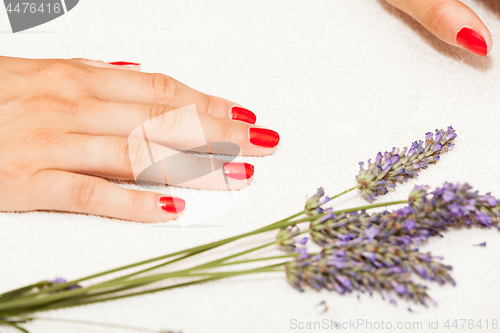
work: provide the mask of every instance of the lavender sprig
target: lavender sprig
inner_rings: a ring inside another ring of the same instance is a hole
[[[357,183],[359,184],[362,196],[371,203],[378,196],[386,194],[389,188],[394,188],[397,183],[402,183],[417,176],[419,171],[426,168],[429,164],[434,164],[440,159],[440,154],[451,150],[454,146],[453,142],[457,135],[451,125],[446,131],[437,129],[435,134],[427,133],[424,141],[417,141],[413,142],[409,150],[406,146],[402,151],[393,147],[392,152],[378,153],[374,162],[368,161],[367,169],[364,169],[364,163],[360,161],[360,171],[356,178]]]
[[[308,258],[297,258],[286,264],[285,269],[288,282],[301,292],[306,285],[316,290],[326,289],[330,291],[335,291],[341,294],[349,293],[355,290],[372,294],[377,291],[382,294],[386,293],[390,300],[395,303],[390,292],[395,292],[399,297],[417,302],[426,305],[430,299],[426,291],[426,286],[413,282],[410,278],[411,274],[406,267],[396,264],[388,267],[383,264],[379,267],[370,260],[365,260],[363,255],[358,255],[346,249],[332,247],[325,249],[320,253]],[[419,260],[427,263],[426,267],[439,267],[439,270],[433,269],[429,270],[436,275],[441,273],[441,267],[431,257]],[[375,245],[368,243],[355,244],[361,252],[367,252]],[[411,251],[400,247],[398,253],[406,253],[411,257]]]
[[[342,268],[346,261],[350,259],[359,262],[363,262],[377,268],[386,267],[391,268],[396,272],[403,273],[412,272],[429,281],[435,281],[441,284],[450,283],[455,286],[455,282],[448,272],[453,268],[438,262],[434,259],[443,259],[440,257],[435,257],[428,253],[422,253],[416,248],[411,249],[405,245],[395,244],[389,244],[384,242],[372,241],[367,241],[359,238],[344,244],[325,247],[324,252],[330,257],[330,263],[334,264],[337,268]]]
[[[322,246],[326,246],[341,241],[348,241],[359,237],[370,240],[386,241],[390,244],[408,244],[413,243],[418,244],[432,236],[437,235],[451,227],[472,226],[491,228],[493,226],[500,230],[500,202],[489,193],[485,195],[479,195],[477,191],[472,191],[468,184],[455,184],[447,183],[429,194],[429,186],[418,186],[409,194],[409,205],[392,212],[385,211],[373,214],[369,214],[364,211],[335,215],[330,212],[320,216],[310,224],[311,235],[314,242]]]
[[[451,226],[476,226],[490,228],[494,226],[500,231],[500,202],[489,193],[485,195],[479,195],[477,191],[472,191],[472,187],[466,183],[460,184],[445,183],[442,188],[437,188],[432,192],[430,197],[426,195],[420,195],[419,199],[413,200],[410,195],[410,203],[411,207],[414,211],[415,220],[423,227],[445,230]],[[419,189],[422,193],[429,188],[422,188]]]

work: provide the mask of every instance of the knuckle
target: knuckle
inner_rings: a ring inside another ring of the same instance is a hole
[[[78,186],[74,187],[73,193],[73,197],[74,201],[78,207],[86,211],[91,207],[93,203],[99,201],[98,195],[99,191],[98,190],[98,179],[91,177],[85,177],[79,184]]]
[[[160,104],[168,104],[171,102],[177,91],[177,85],[176,81],[172,78],[166,75],[158,73],[153,73],[146,76],[146,82],[147,90],[149,90],[153,100],[154,101]]]
[[[165,117],[162,116],[169,111],[168,110],[166,106],[161,104],[151,104],[148,111],[148,118],[145,120],[148,121],[153,119],[157,119],[160,120]]]
[[[427,9],[422,17],[422,22],[430,31],[434,33],[438,31],[443,22],[445,22],[444,18],[452,11],[454,7],[449,5],[451,3],[447,0],[443,1],[440,1],[433,4]]]
[[[212,117],[217,117],[218,115],[216,111],[218,108],[218,106],[213,96],[205,95],[203,97],[201,106],[197,106],[197,107],[201,113]]]
[[[145,141],[140,139],[134,138],[129,138],[125,144],[117,151],[121,151],[120,156],[123,165],[127,165],[130,163],[133,169],[139,170],[152,164],[152,163],[148,148]]]
[[[176,125],[172,123],[178,122],[177,112],[169,112],[167,105],[157,104],[152,104],[149,108],[146,121],[144,122],[148,124],[148,129],[166,134],[170,133],[174,129]]]
[[[52,81],[58,83],[62,82],[65,86],[69,85],[80,86],[86,83],[91,76],[91,67],[87,66],[80,62],[69,60],[50,59],[52,60],[48,60],[42,61],[35,71],[35,74],[42,76],[45,81]]]
[[[81,74],[85,74],[87,71],[85,67],[78,63],[74,61],[68,60],[48,60],[43,62],[39,70],[61,76],[72,76]]]

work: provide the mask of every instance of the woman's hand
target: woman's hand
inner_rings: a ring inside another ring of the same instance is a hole
[[[5,57],[0,58],[0,211],[52,210],[93,214],[144,222],[155,222],[175,219],[184,209],[184,200],[150,192],[126,189],[112,184],[101,177],[130,180],[137,179],[135,171],[144,169],[156,157],[177,157],[170,160],[177,162],[163,167],[166,180],[184,179],[174,184],[199,189],[242,189],[252,181],[253,166],[246,163],[227,162],[214,158],[209,159],[180,153],[173,149],[189,149],[200,146],[199,135],[209,142],[222,142],[239,146],[243,155],[265,156],[274,152],[279,140],[278,133],[253,125],[256,119],[253,113],[230,101],[201,93],[165,75],[139,72],[134,64],[120,63],[111,64],[83,59],[65,60],[34,60]],[[176,109],[195,104],[198,113],[180,112]],[[147,137],[131,136],[132,132],[146,128]]]
[[[492,40],[490,32],[480,19],[468,6],[457,0],[385,0],[389,3],[407,13],[419,22],[433,34],[450,45],[459,46],[475,54],[482,56],[486,56],[491,49],[492,45]]]

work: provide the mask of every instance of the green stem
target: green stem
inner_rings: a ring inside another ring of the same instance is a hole
[[[400,204],[404,204],[410,202],[407,200],[401,200],[399,201],[395,201],[383,203],[374,204],[363,206],[362,206],[355,208],[348,209],[336,212],[332,212],[335,214],[346,213],[358,211],[362,210],[366,210],[374,208],[388,206]]]
[[[21,327],[14,323],[0,319],[0,324],[7,325],[5,326],[10,326],[20,331],[26,333],[30,333],[27,330]]]
[[[148,290],[134,293],[108,297],[108,298],[91,299],[83,302],[71,303],[71,300],[46,306],[26,310],[24,313],[53,310],[57,309],[90,304],[100,302],[119,299],[127,297],[131,297],[166,290],[196,284],[241,275],[256,273],[263,273],[274,272],[276,268],[286,264],[284,263],[271,265],[242,271],[229,272],[207,273],[208,277],[203,279],[181,283],[165,287]]]
[[[218,267],[226,266],[231,265],[235,265],[248,263],[262,261],[269,260],[282,259],[286,259],[296,257],[300,254],[297,253],[292,253],[294,254],[291,254],[276,256],[260,258],[244,260],[231,262],[225,263],[220,264]]]
[[[276,243],[275,241],[265,244],[222,258],[200,265],[178,271],[153,275],[130,280],[125,280],[121,278],[108,281],[95,285],[75,290],[65,291],[39,298],[31,299],[20,299],[21,302],[10,307],[7,311],[12,311],[21,308],[26,305],[31,306],[44,303],[59,302],[67,298],[70,298],[75,301],[90,297],[94,297],[138,287],[169,278],[178,277],[185,277],[190,275],[192,271],[216,267],[218,264],[228,260],[266,247]],[[105,290],[100,292],[89,294],[90,291]]]
[[[106,275],[127,269],[132,268],[150,263],[180,255],[193,252],[195,254],[203,252],[207,250],[215,248],[237,240],[246,237],[272,230],[277,229],[275,226],[288,221],[305,213],[303,211],[289,217],[261,228],[240,235],[229,237],[225,239],[202,245],[165,255],[146,260],[136,263],[127,265],[99,273],[91,275],[75,280],[53,286],[39,291],[22,298],[33,298],[40,295],[40,294],[52,292],[65,289],[80,282],[88,280]],[[0,311],[3,310],[5,304],[0,304]]]
[[[332,197],[331,196],[329,201],[326,202],[332,201],[332,200],[337,198],[352,191],[356,189],[358,189],[362,186],[361,185],[357,185],[357,186],[351,188]]]

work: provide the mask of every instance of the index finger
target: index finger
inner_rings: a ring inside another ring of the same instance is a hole
[[[449,44],[462,47],[467,50],[477,55],[484,56],[491,50],[492,40],[490,32],[475,12],[463,3],[457,0],[385,0],[389,3],[410,15],[437,37]]]
[[[202,93],[166,75],[158,73],[147,73],[95,67],[91,69],[92,74],[90,82],[90,86],[96,98],[108,101],[141,103],[169,105],[174,108],[179,108],[190,105],[196,105],[196,109],[202,114],[214,117],[238,120],[253,124],[256,122],[256,115],[251,111],[234,102],[218,97]]]

